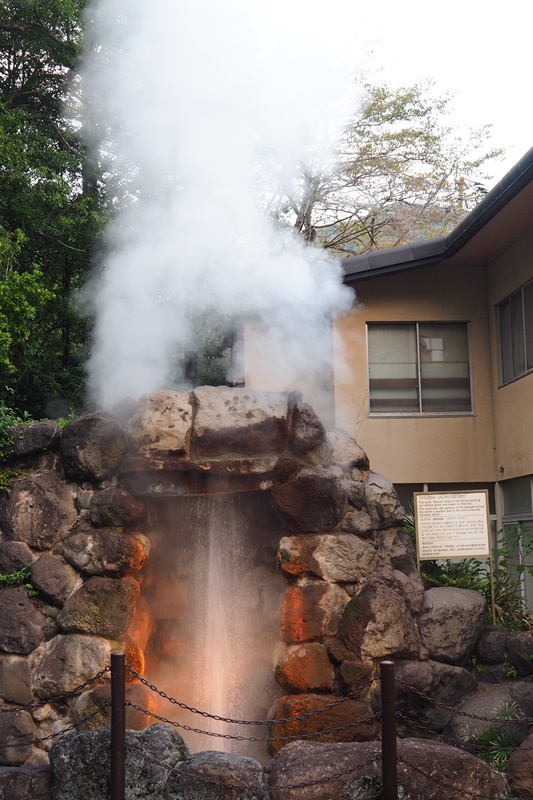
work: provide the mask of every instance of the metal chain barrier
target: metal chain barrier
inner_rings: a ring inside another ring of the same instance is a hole
[[[107,665],[104,669],[83,683],[71,690],[36,703],[26,704],[20,706],[0,707],[0,713],[15,713],[21,711],[26,711],[30,712],[36,709],[41,708],[51,703],[60,702],[82,692],[86,688],[99,680],[111,671]]]
[[[213,714],[197,709],[177,700],[158,688],[156,685],[150,683],[127,664],[126,668],[133,677],[139,680],[139,682],[168,702],[182,709],[203,717],[230,724],[257,726],[266,726],[277,725],[305,719],[316,716],[345,703],[348,700],[358,697],[363,690],[370,687],[374,682],[374,678],[363,684],[354,691],[325,706],[320,709],[292,717],[273,720],[248,720],[236,719]]]
[[[486,717],[462,711],[438,701],[420,690],[408,684],[400,678],[396,678],[396,682],[413,693],[435,706],[456,715],[475,720],[501,724],[517,725],[517,723],[529,724],[533,724],[533,718],[523,717],[512,719],[496,719],[493,717]]]
[[[344,731],[377,719],[377,714],[370,717],[338,727],[326,729],[311,733],[290,735],[279,737],[251,737],[233,734],[224,734],[191,727],[177,722],[156,714],[133,703],[127,700],[126,705],[146,715],[163,723],[188,732],[194,733],[227,740],[257,742],[273,742],[288,741],[311,738],[328,734]]]
[[[111,707],[109,702],[100,707],[95,711],[81,719],[77,722],[65,727],[62,730],[44,737],[23,742],[14,743],[9,745],[10,748],[19,748],[26,747],[30,745],[37,745],[43,742],[58,738],[69,732],[74,731],[81,725],[104,711],[105,709]]]

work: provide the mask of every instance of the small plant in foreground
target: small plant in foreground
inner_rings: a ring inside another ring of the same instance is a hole
[[[29,597],[37,597],[38,592],[31,582],[31,574],[29,566],[26,565],[17,571],[4,574],[0,572],[0,589],[2,588],[18,586],[22,585],[25,589]]]
[[[495,723],[484,730],[477,730],[469,732],[463,737],[465,743],[470,746],[473,754],[500,772],[504,772],[510,757],[522,742],[519,730],[514,726],[498,723],[498,720],[519,720],[522,715],[518,704],[514,702],[503,702],[495,711]]]

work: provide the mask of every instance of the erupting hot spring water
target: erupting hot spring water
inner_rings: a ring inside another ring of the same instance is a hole
[[[153,627],[147,650],[147,677],[178,700],[210,714],[239,719],[266,719],[270,704],[281,694],[272,674],[272,656],[279,633],[280,610],[285,581],[276,570],[276,553],[279,541],[286,531],[282,522],[276,518],[267,497],[259,493],[234,494],[172,498],[151,502],[155,521],[149,566],[143,581],[143,593],[153,614]],[[193,750],[216,749],[263,757],[267,750],[259,743],[251,753],[250,743],[184,732],[184,738]],[[176,718],[181,724],[225,735],[250,735],[250,729],[182,711]],[[265,736],[267,731],[256,727],[252,735]]]

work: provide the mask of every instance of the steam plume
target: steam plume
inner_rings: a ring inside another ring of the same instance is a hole
[[[320,348],[313,346],[311,336],[323,330],[328,313],[345,309],[353,299],[340,280],[340,268],[317,249],[303,247],[289,234],[276,230],[265,210],[266,198],[277,197],[292,183],[304,159],[328,159],[328,143],[353,105],[354,4],[336,0],[326,4],[304,0],[272,0],[260,4],[247,0],[151,0],[99,0],[88,11],[93,34],[82,74],[83,94],[92,129],[129,198],[108,231],[106,266],[93,285],[97,320],[88,377],[93,400],[104,406],[172,383],[176,350],[189,345],[191,313],[207,305],[259,315],[286,345],[289,383],[311,366],[320,369]]]

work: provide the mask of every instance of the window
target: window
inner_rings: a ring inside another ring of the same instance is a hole
[[[533,610],[533,553],[529,550],[533,536],[533,476],[528,475],[504,481],[501,485],[503,502],[503,542],[509,552],[510,570],[511,579],[518,580],[522,596],[531,610]]]
[[[464,323],[368,324],[369,385],[370,414],[390,413],[463,414],[472,412],[471,393],[468,325]]]
[[[533,370],[533,280],[497,306],[500,347],[500,358],[501,382],[506,383],[528,372]]]

